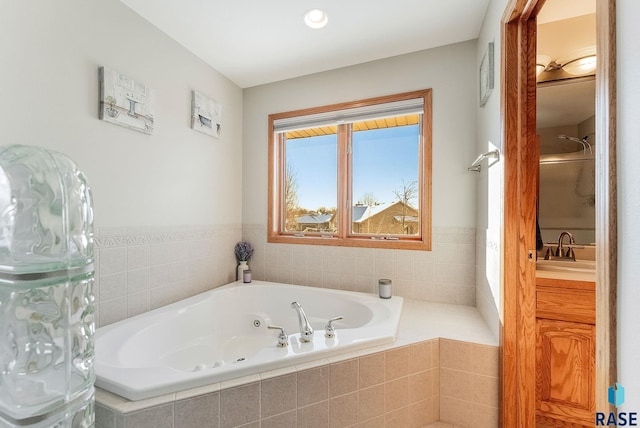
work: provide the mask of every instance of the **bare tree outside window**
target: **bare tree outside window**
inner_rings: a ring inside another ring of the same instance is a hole
[[[357,204],[365,206],[375,206],[381,203],[378,200],[372,192],[367,192],[360,197],[357,203]]]
[[[291,230],[295,229],[299,201],[298,196],[298,192],[297,173],[292,164],[287,164],[284,183],[284,194],[286,218],[285,221],[285,226],[287,230]]]
[[[406,227],[406,223],[407,209],[412,207],[412,202],[416,200],[418,196],[418,182],[415,180],[407,182],[403,179],[401,188],[394,190],[393,192],[396,197],[402,204],[402,213],[401,220],[403,233],[408,234],[410,233],[409,229]]]

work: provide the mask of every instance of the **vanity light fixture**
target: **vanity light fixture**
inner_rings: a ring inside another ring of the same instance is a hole
[[[325,10],[317,9],[311,9],[304,13],[304,21],[307,26],[313,29],[318,29],[322,28],[327,25],[328,20],[328,16]]]
[[[557,61],[565,72],[574,75],[583,75],[591,73],[595,71],[597,62],[596,61],[596,46],[592,45],[572,52],[565,57],[559,58]]]
[[[584,57],[578,58],[563,65],[563,70],[570,74],[575,75],[582,75],[594,72],[597,66],[597,62],[596,55],[590,55]]]
[[[596,50],[596,46],[589,46],[575,51],[554,61],[550,61],[549,57],[545,55],[537,55],[536,60],[536,76],[538,76],[543,72],[551,72],[561,70],[569,74],[576,76],[584,76],[592,74],[596,69],[597,61]]]
[[[548,66],[551,61],[550,57],[546,55],[537,55],[536,60],[536,76],[539,76],[542,72],[546,70]]]

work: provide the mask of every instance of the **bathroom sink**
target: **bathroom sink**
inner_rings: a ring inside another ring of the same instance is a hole
[[[595,261],[591,260],[578,260],[574,261],[570,260],[538,260],[536,264],[538,270],[555,271],[563,272],[561,271],[582,272],[595,272]]]

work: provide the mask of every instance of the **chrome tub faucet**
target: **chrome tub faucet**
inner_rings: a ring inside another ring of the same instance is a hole
[[[277,329],[281,331],[278,335],[278,342],[277,346],[282,348],[283,347],[287,347],[288,345],[288,336],[284,328],[280,326],[270,325],[266,327],[269,329]]]
[[[291,307],[296,310],[298,316],[300,333],[300,340],[303,342],[309,342],[313,340],[314,331],[310,324],[302,307],[298,302],[295,301],[291,303]]]
[[[339,316],[329,320],[325,326],[325,338],[334,338],[335,336],[335,328],[332,323],[333,322],[338,321],[343,319],[343,316]]]

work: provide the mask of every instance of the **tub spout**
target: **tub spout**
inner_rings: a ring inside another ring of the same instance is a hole
[[[314,331],[310,324],[302,307],[298,302],[295,301],[291,303],[291,307],[296,310],[298,316],[300,333],[300,340],[303,342],[308,342],[312,341],[313,337]]]

